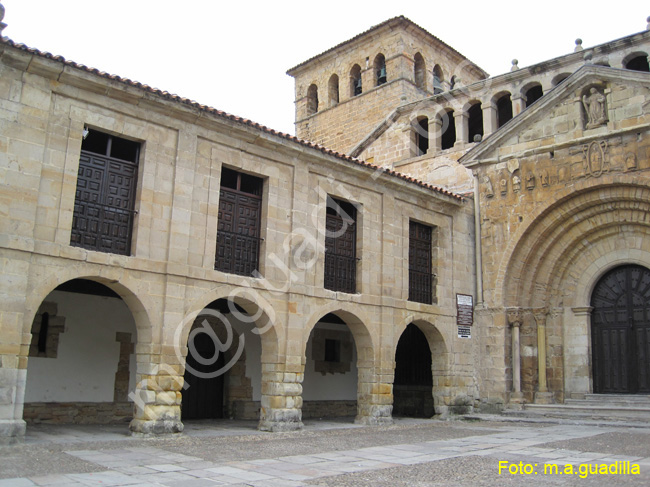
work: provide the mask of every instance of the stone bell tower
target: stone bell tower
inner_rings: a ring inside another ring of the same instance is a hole
[[[295,78],[296,136],[344,153],[350,153],[368,134],[400,105],[419,100],[487,77],[486,72],[439,39],[405,17],[399,16],[386,21],[290,69],[287,73]]]

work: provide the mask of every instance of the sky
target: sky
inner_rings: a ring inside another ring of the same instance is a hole
[[[294,85],[286,70],[392,17],[403,15],[427,30],[493,75],[508,72],[515,57],[522,67],[572,52],[577,38],[581,37],[585,48],[645,30],[650,12],[647,1],[630,0],[578,2],[569,0],[503,1],[377,1],[327,0],[321,2],[301,1],[211,0],[0,0],[6,10],[4,21],[8,25],[2,35],[34,48],[63,56],[67,59],[164,90],[288,133],[294,134]]]

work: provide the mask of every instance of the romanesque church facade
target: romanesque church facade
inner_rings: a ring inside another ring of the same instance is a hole
[[[0,434],[6,439],[21,437],[28,422],[124,423],[135,434],[179,433],[190,418],[254,418],[268,432],[301,429],[303,419],[348,415],[365,424],[388,424],[394,416],[447,415],[562,402],[591,393],[650,393],[650,72],[650,30],[572,53],[541,64],[490,77],[480,67],[408,19],[397,16],[289,70],[296,83],[296,137],[179,97],[3,38],[0,47],[0,163],[2,190],[0,197]]]

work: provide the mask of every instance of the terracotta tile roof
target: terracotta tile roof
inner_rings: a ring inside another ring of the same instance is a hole
[[[71,61],[67,60],[62,56],[53,54],[29,47],[24,44],[16,43],[5,36],[1,42],[10,46],[37,56],[63,63],[65,65],[108,79],[130,86],[135,87],[169,100],[189,106],[230,121],[248,126],[268,134],[291,141],[305,147],[311,148],[338,159],[375,170],[380,170],[379,166],[358,159],[286,133],[280,132],[248,119],[236,116],[183,97],[150,86],[145,84],[115,75]],[[382,171],[389,175],[464,202],[464,197],[440,187],[429,184],[390,169],[386,169]]]
[[[374,31],[379,29],[389,24],[394,23],[404,22],[418,29],[428,36],[441,44],[462,58],[470,62],[488,78],[488,73],[452,47],[414,22],[404,16],[397,16],[382,22],[355,36],[347,40],[342,42],[335,46],[326,50],[321,53],[306,60],[291,68],[286,73],[290,75],[295,70],[328,53],[336,50],[343,46],[363,37]]]

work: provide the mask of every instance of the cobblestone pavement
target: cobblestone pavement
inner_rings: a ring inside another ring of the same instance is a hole
[[[80,426],[31,426],[23,444],[0,447],[0,487],[57,486],[172,486],[193,487],[216,486],[298,486],[343,487],[348,486],[567,485],[650,485],[650,429],[591,424],[511,423],[488,421],[397,420],[395,426],[363,427],[343,422],[308,422],[303,432],[269,434],[256,431],[253,422],[190,422],[183,437],[139,439],[127,436],[124,427]]]

